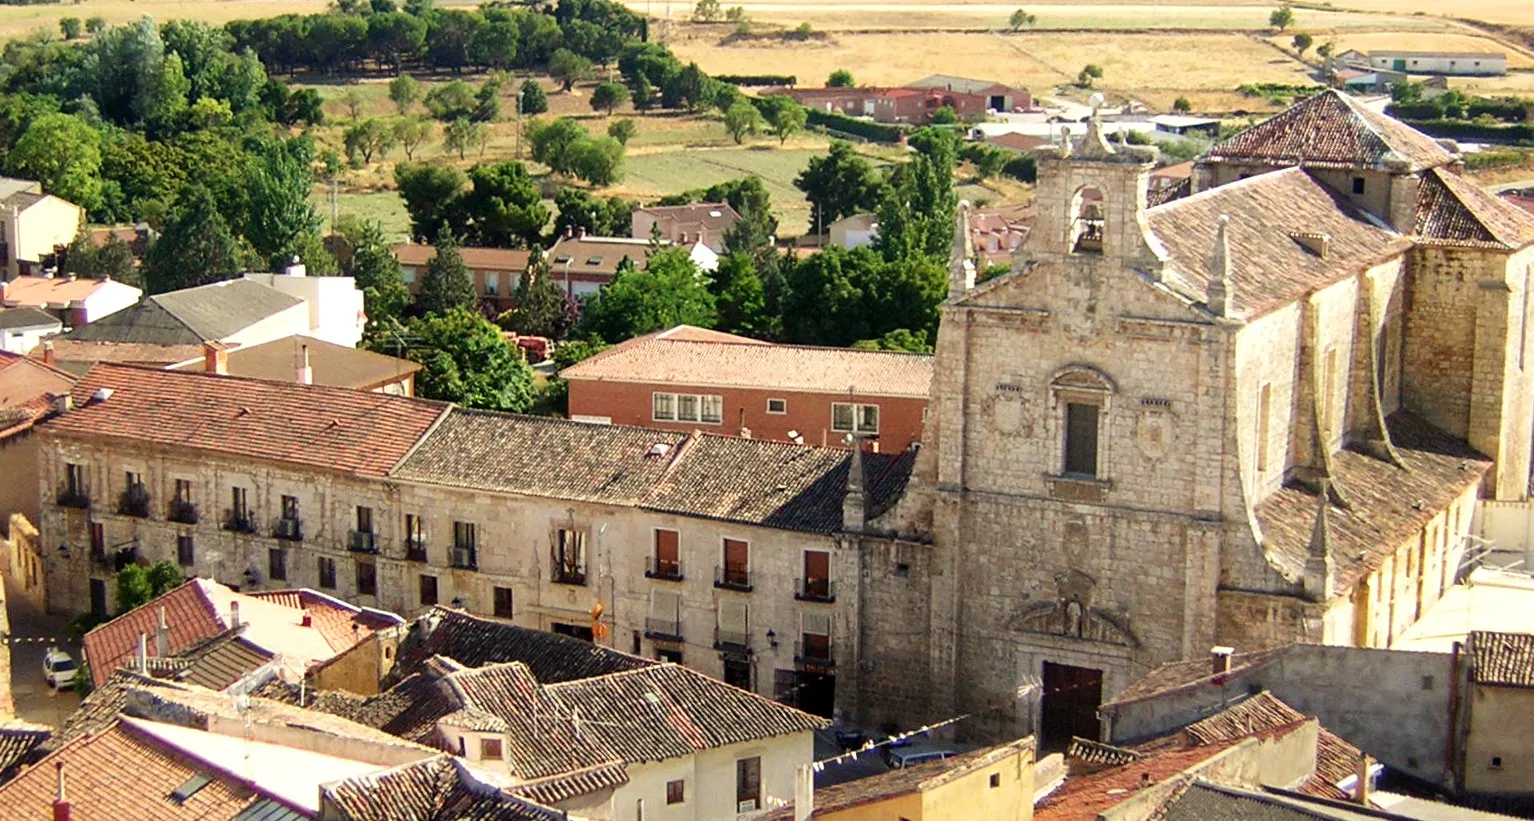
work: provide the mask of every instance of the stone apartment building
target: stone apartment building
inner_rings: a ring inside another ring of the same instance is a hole
[[[1526,499],[1531,427],[1525,304],[1534,222],[1458,178],[1454,153],[1408,128],[1328,92],[1213,148],[1200,167],[1196,195],[1147,209],[1152,150],[1108,145],[1095,122],[1080,148],[1041,155],[1037,221],[1010,273],[973,288],[972,268],[956,263],[938,337],[930,420],[910,486],[896,515],[903,532],[934,544],[929,642],[932,714],[983,713],[1005,733],[1039,726],[1046,741],[1098,734],[1096,705],[1155,663],[1200,655],[1214,643],[1256,648],[1297,640],[1381,647],[1403,631],[1456,577],[1478,497]]]
[[[922,611],[906,603],[919,588],[921,547],[862,537],[900,494],[914,454],[875,454],[684,432],[595,425],[469,410],[406,397],[217,375],[99,364],[39,428],[44,509],[39,530],[52,610],[112,610],[112,574],[126,562],[176,561],[187,571],[247,592],[303,585],[360,605],[412,613],[439,603],[672,661],[820,714],[857,707],[867,625],[864,608],[890,606],[897,621]],[[860,577],[874,554],[905,569],[879,575],[880,602],[868,601]]]

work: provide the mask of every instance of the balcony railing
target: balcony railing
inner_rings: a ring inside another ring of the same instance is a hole
[[[795,644],[795,664],[811,667],[826,668],[835,666],[833,647],[829,642],[821,643],[808,643],[800,641]]]
[[[732,566],[716,566],[714,585],[716,588],[733,590],[745,592],[750,592],[753,588],[751,572],[744,568]]]
[[[118,513],[122,515],[144,518],[149,518],[149,497],[144,487],[140,484],[128,488],[120,495]]]
[[[194,525],[198,523],[199,519],[197,506],[188,500],[174,499],[169,503],[167,518],[170,521],[183,524]]]
[[[836,601],[836,590],[834,581],[826,579],[796,579],[795,590],[795,599],[804,601],[831,603]]]
[[[646,560],[645,576],[648,578],[671,581],[683,581],[684,577],[679,560],[663,560],[650,555]]]
[[[302,526],[302,520],[295,517],[283,517],[278,519],[274,527],[273,534],[275,538],[292,541],[301,541],[303,537]]]
[[[587,575],[585,566],[572,565],[563,563],[554,563],[552,570],[551,581],[557,583],[583,586],[587,584]]]
[[[477,549],[473,547],[457,546],[453,546],[450,565],[455,568],[472,570],[477,569]]]
[[[405,544],[407,561],[426,563],[427,559],[427,549],[424,537],[418,536],[407,537]]]
[[[716,628],[714,645],[715,649],[724,652],[750,653],[750,633],[730,631]]]
[[[370,531],[351,530],[348,535],[348,549],[353,552],[372,553],[378,553],[376,538],[376,534]]]
[[[673,641],[678,642],[683,641],[682,622],[676,619],[671,619],[647,617],[645,623],[645,634],[647,638],[665,641]]]
[[[255,533],[257,529],[255,521],[248,511],[235,511],[226,509],[224,517],[224,529],[237,533]]]
[[[65,484],[59,488],[56,499],[58,506],[81,509],[88,509],[91,503],[90,496],[84,488]]]

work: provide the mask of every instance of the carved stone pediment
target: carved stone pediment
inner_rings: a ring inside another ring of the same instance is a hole
[[[1008,630],[1049,635],[1130,647],[1139,647],[1138,640],[1119,617],[1092,605],[1096,579],[1081,570],[1071,568],[1055,575],[1057,595],[1054,601],[1033,602],[1026,605],[1009,621]]]

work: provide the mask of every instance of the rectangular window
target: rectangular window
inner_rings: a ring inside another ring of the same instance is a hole
[[[1351,182],[1352,192],[1355,195],[1361,195],[1365,193],[1366,183],[1365,178],[1360,176],[1361,177],[1353,177]]]
[[[752,757],[738,760],[736,768],[736,788],[737,812],[753,811],[760,806],[761,762],[760,757]]]
[[[371,534],[373,531],[373,511],[371,507],[361,506],[356,507],[356,528],[358,532]]]
[[[496,739],[482,738],[480,741],[480,758],[483,760],[493,760],[497,761],[502,760],[503,756],[502,739]]]
[[[452,561],[453,566],[464,568],[472,568],[477,567],[477,527],[474,523],[454,521],[454,541]]]
[[[859,405],[857,409],[857,431],[863,433],[877,433],[879,429],[879,407],[875,405]]]
[[[177,549],[178,565],[185,567],[191,567],[195,562],[195,557],[194,538],[190,535],[177,535]]]
[[[243,487],[231,487],[231,518],[239,523],[249,519],[248,496],[248,490]]]
[[[674,780],[668,781],[666,787],[666,804],[671,805],[680,804],[684,803],[685,797],[685,780]]]
[[[268,551],[269,566],[268,571],[268,575],[271,580],[284,581],[287,579],[285,560],[285,550],[278,548],[273,548]]]
[[[584,530],[557,528],[551,558],[553,569],[553,581],[570,584],[586,584],[586,555],[585,550],[586,534]]]
[[[675,407],[676,403],[674,394],[664,393],[654,393],[652,399],[652,418],[657,421],[672,421],[676,419]]]
[[[1267,454],[1269,447],[1268,438],[1269,438],[1271,386],[1264,383],[1259,391],[1256,438],[1256,457],[1257,471],[1261,472],[1267,470]]]
[[[786,414],[787,410],[787,400],[779,398],[768,398],[766,412],[769,414],[779,415]]]
[[[699,410],[700,401],[698,395],[681,394],[676,396],[676,417],[677,421],[700,421]]]
[[[750,584],[749,563],[749,544],[745,540],[723,539],[723,563],[721,580],[725,586],[741,588],[749,588]]]
[[[1087,477],[1096,477],[1098,469],[1098,431],[1099,409],[1097,405],[1082,403],[1067,403],[1064,470],[1067,475]]]
[[[436,576],[424,574],[418,576],[419,602],[422,607],[437,605],[438,601],[438,580]]]
[[[323,557],[318,557],[318,586],[322,589],[335,589],[336,585],[336,571],[334,559]]]
[[[493,615],[499,618],[510,619],[514,617],[514,601],[512,588],[504,587],[493,587]]]
[[[281,514],[283,519],[295,520],[299,518],[299,504],[296,496],[283,495],[281,498]]]
[[[832,598],[831,586],[829,576],[830,553],[824,551],[811,551],[803,552],[803,584],[801,592],[804,599],[826,601]]]
[[[722,396],[712,395],[700,396],[701,412],[701,421],[705,423],[718,424],[722,422],[722,413],[723,409]]]
[[[484,293],[489,296],[496,296],[498,293],[499,277],[499,273],[488,273],[485,278],[485,286]]]
[[[405,514],[405,537],[406,557],[408,561],[426,562],[426,544],[424,536],[424,525],[421,517],[414,514]]]
[[[371,596],[377,593],[376,565],[370,561],[357,561],[356,566],[356,579],[358,594]]]
[[[85,492],[85,475],[83,466],[79,464],[70,463],[66,465],[66,488],[69,496],[83,496]]]
[[[679,531],[664,529],[655,529],[654,537],[653,575],[660,578],[675,579],[681,576],[679,557]]]
[[[854,405],[847,403],[833,403],[832,430],[840,432],[852,432],[854,425]]]
[[[142,474],[134,471],[125,471],[125,490],[132,492],[143,488],[142,479]]]
[[[832,429],[838,432],[876,434],[879,428],[879,406],[870,404],[833,403],[832,414]]]
[[[191,502],[192,494],[192,484],[190,480],[186,479],[174,479],[174,499],[179,502],[187,503]]]

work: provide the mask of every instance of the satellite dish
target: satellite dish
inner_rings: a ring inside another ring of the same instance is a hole
[[[1103,106],[1105,99],[1104,95],[1100,92],[1093,92],[1089,97],[1088,102],[1091,108],[1095,111]]]

